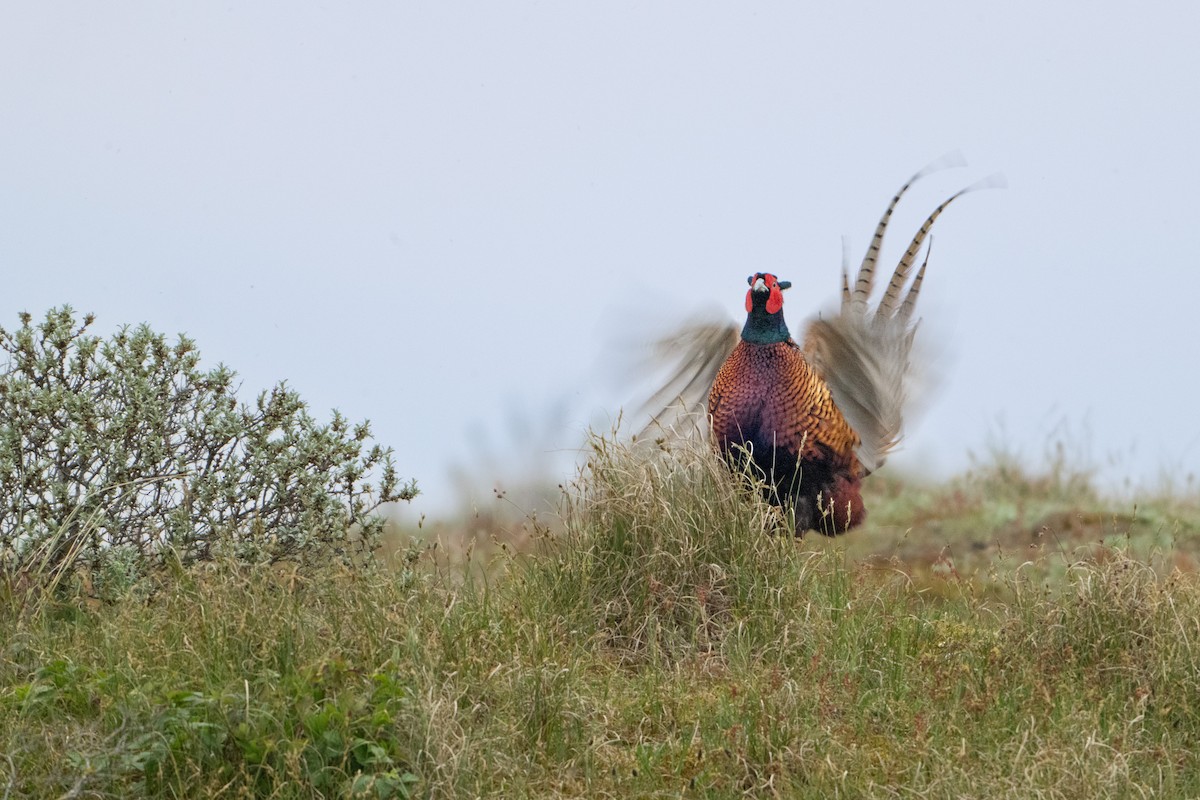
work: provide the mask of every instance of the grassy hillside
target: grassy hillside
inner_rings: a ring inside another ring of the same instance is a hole
[[[0,797],[548,797],[1105,797],[1200,796],[1200,589],[1195,570],[1200,513],[1188,497],[1165,497],[1135,508],[1107,502],[1061,463],[1030,477],[1000,457],[945,485],[917,485],[881,475],[871,479],[870,524],[837,540],[774,535],[781,521],[705,451],[635,452],[598,439],[581,482],[566,494],[559,519],[527,522],[453,558],[424,538],[404,545],[385,567],[314,570],[218,563],[164,572],[126,587],[120,599],[96,602],[83,578],[50,597],[9,592],[0,619]]]

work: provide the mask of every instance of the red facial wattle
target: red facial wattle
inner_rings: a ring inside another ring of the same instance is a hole
[[[770,288],[770,292],[767,300],[766,309],[769,314],[773,314],[777,313],[782,309],[783,303],[782,291],[777,284],[773,283]]]

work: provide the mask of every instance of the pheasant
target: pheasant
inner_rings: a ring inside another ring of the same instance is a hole
[[[747,317],[739,332],[733,323],[698,322],[659,342],[659,352],[677,362],[672,379],[646,403],[648,408],[674,397],[676,410],[698,410],[705,391],[713,445],[736,470],[749,465],[763,478],[768,499],[794,513],[796,535],[815,529],[830,536],[860,526],[866,515],[861,492],[862,480],[881,466],[901,439],[903,414],[911,376],[910,356],[917,324],[912,318],[928,262],[929,251],[905,292],[910,271],[935,221],[952,202],[966,192],[1001,182],[993,177],[955,193],[928,215],[902,256],[876,309],[868,308],[876,264],[890,217],[903,195],[917,179],[946,164],[935,162],[908,179],[887,206],[851,287],[847,256],[843,258],[841,305],[836,314],[808,321],[801,345],[793,339],[783,317],[784,293],[792,284],[769,273],[751,274],[745,301]]]

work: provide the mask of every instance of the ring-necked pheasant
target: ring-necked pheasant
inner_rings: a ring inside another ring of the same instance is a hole
[[[768,273],[751,274],[745,302],[747,317],[740,331],[731,323],[696,323],[659,342],[659,353],[675,363],[672,378],[646,405],[660,407],[670,398],[676,410],[698,409],[705,392],[714,444],[732,465],[741,466],[748,457],[767,483],[770,500],[794,511],[797,535],[813,528],[829,535],[844,532],[860,524],[867,515],[860,492],[862,479],[881,466],[900,439],[911,368],[910,357],[917,325],[912,317],[928,261],[928,254],[905,293],[904,288],[918,253],[938,216],[957,198],[968,191],[1001,182],[993,177],[958,192],[937,207],[923,223],[902,256],[876,309],[868,306],[879,254],[890,217],[899,200],[916,180],[944,163],[935,162],[909,179],[887,205],[851,288],[847,261],[844,256],[841,304],[837,314],[809,321],[801,345],[792,339],[783,316],[783,293],[791,284]]]

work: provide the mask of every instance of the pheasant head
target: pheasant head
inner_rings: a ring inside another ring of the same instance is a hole
[[[745,303],[747,318],[742,334],[742,339],[755,344],[772,344],[789,340],[790,335],[782,313],[783,303],[783,291],[791,287],[790,281],[779,281],[775,275],[768,273],[756,273],[746,279],[751,288],[747,291]]]

